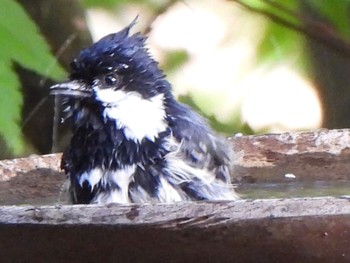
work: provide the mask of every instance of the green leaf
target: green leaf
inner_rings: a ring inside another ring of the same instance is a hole
[[[295,56],[299,54],[303,48],[303,40],[302,36],[298,33],[292,30],[286,28],[275,23],[268,23],[264,37],[260,43],[258,49],[258,63],[265,63],[285,61],[286,58]]]
[[[57,59],[50,53],[50,49],[44,38],[41,35],[37,27],[22,7],[16,2],[12,0],[2,0],[0,11],[0,102],[0,133],[9,149],[16,155],[22,153],[24,148],[24,142],[21,130],[20,120],[21,115],[22,97],[20,90],[20,82],[13,68],[13,62],[17,63],[24,67],[48,78],[56,80],[60,80],[64,78],[66,74],[65,70],[57,63]]]
[[[277,16],[278,17],[282,18],[287,21],[295,23],[298,23],[297,17],[292,14],[292,13],[297,11],[298,9],[298,1],[294,0],[275,1],[273,0],[268,1],[266,0],[244,0],[243,3],[257,10],[260,10]]]
[[[0,132],[10,150],[16,155],[21,153],[24,147],[23,138],[21,132],[20,123],[20,119],[22,100],[22,96],[20,90],[19,91],[20,83],[16,75],[11,67],[11,62],[7,61],[0,61],[0,90],[1,94],[0,99]]]
[[[303,38],[300,34],[278,23],[278,18],[290,24],[299,26],[301,22],[295,14],[299,13],[298,1],[294,0],[275,1],[271,0],[244,0],[242,2],[266,18],[268,23],[264,24],[261,30],[265,30],[263,38],[258,47],[257,57],[258,63],[268,63],[268,64],[285,61],[286,58],[293,56],[301,53],[303,42],[302,43]]]
[[[27,69],[32,70],[46,77],[56,80],[61,80],[65,77],[66,73],[62,67],[57,63],[57,59],[51,55],[49,46],[39,32],[39,31],[35,24],[26,13],[24,9],[16,2],[11,0],[1,0],[0,17],[0,58],[9,58],[15,61]]]
[[[251,6],[251,7],[260,9],[264,9],[268,8],[268,4],[265,1],[261,0],[243,0],[245,1],[240,1],[247,5]]]

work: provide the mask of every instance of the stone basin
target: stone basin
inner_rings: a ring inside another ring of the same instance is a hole
[[[350,196],[349,172],[350,168],[350,130],[323,130],[318,131],[250,136],[237,136],[230,139],[236,154],[233,166],[238,191],[242,196],[242,200],[226,202],[188,202],[172,204],[110,205],[105,206],[87,205],[66,205],[62,193],[65,176],[59,169],[60,154],[47,155],[0,161],[0,248],[1,262],[350,262]]]

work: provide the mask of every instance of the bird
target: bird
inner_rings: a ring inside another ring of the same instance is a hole
[[[72,204],[149,203],[171,203],[185,201],[220,200],[235,200],[239,198],[233,187],[230,174],[230,164],[233,154],[226,139],[214,132],[205,119],[189,107],[177,101],[172,92],[172,88],[165,75],[151,55],[146,45],[146,37],[139,33],[129,34],[135,23],[136,19],[119,32],[107,35],[87,48],[82,49],[72,61],[70,75],[67,81],[52,86],[50,91],[52,95],[61,97],[65,115],[63,120],[70,120],[72,131],[71,142],[62,155],[61,166],[68,178],[70,199]]]

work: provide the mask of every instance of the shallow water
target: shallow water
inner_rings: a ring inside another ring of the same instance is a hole
[[[249,184],[237,185],[236,191],[240,194],[243,199],[280,198],[307,197],[330,196],[336,197],[350,195],[350,181],[316,181],[314,182],[301,182],[279,183],[269,183]]]
[[[330,196],[337,197],[344,196],[350,199],[350,181],[344,181],[327,181],[305,182],[272,183],[244,184],[237,185],[236,190],[238,192],[242,199],[261,199],[284,198],[307,197],[315,197]],[[57,205],[68,204],[67,184],[65,183],[62,187],[60,193],[52,194],[49,196],[39,196],[36,198],[31,198],[24,196],[11,195],[5,198],[0,196],[0,205]]]

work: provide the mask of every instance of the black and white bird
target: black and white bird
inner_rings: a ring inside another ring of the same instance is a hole
[[[86,204],[157,202],[174,202],[190,200],[232,200],[238,198],[231,184],[229,170],[231,151],[227,142],[215,134],[203,119],[188,107],[176,101],[171,91],[171,86],[158,66],[157,62],[152,59],[144,45],[146,39],[139,33],[128,35],[134,23],[117,33],[106,36],[88,48],[82,50],[72,62],[70,80],[51,87],[51,94],[63,96],[67,114],[66,118],[71,118],[73,126],[73,134],[70,145],[63,154],[61,166],[70,180],[70,195],[73,203]]]

